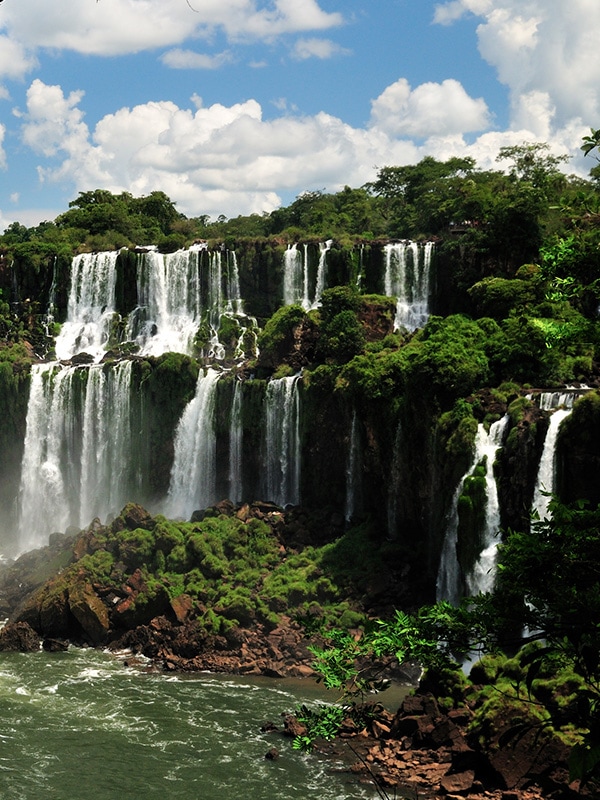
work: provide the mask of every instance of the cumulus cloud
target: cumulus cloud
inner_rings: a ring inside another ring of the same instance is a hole
[[[12,38],[28,48],[46,48],[67,49],[86,54],[109,55],[139,52],[146,49],[174,46],[193,36],[209,35],[216,29],[222,30],[231,40],[252,39],[266,39],[282,34],[328,29],[342,24],[344,18],[338,13],[326,13],[315,0],[199,0],[191,3],[194,10],[185,2],[168,3],[163,0],[102,0],[96,3],[77,0],[30,0],[8,4],[3,9],[2,24],[10,33]]]
[[[9,93],[6,87],[2,82],[5,80],[20,80],[29,72],[37,66],[37,59],[20,43],[4,35],[0,35],[0,99],[9,99]]]
[[[481,98],[475,99],[470,97],[458,81],[451,79],[446,80],[441,83],[424,83],[412,90],[407,80],[402,78],[390,86],[372,103],[371,124],[394,136],[408,136],[421,137],[434,135],[441,136],[483,130],[490,125],[490,115],[485,101]]]
[[[254,100],[228,106],[217,104],[204,107],[196,96],[192,108],[181,108],[170,101],[145,103],[104,116],[91,131],[86,124],[80,106],[82,93],[64,94],[59,86],[49,86],[36,79],[29,88],[27,112],[23,119],[23,139],[47,162],[38,168],[41,179],[48,181],[68,181],[78,192],[94,187],[144,194],[159,188],[171,196],[185,214],[233,215],[271,210],[279,205],[281,193],[326,187],[333,192],[346,184],[360,185],[374,177],[375,165],[387,163],[411,163],[418,160],[419,150],[412,142],[391,139],[385,131],[375,128],[358,130],[323,112],[311,117],[283,116],[273,120],[264,120],[261,105]]]
[[[351,52],[331,40],[316,38],[302,38],[296,42],[292,52],[292,57],[298,60],[304,60],[315,57],[321,59],[328,59],[338,55],[347,55]]]
[[[434,21],[447,25],[466,13],[471,13],[481,18],[477,31],[480,54],[497,70],[498,78],[509,87],[511,102],[511,128],[516,131],[526,122],[527,126],[552,138],[567,126],[584,122],[587,127],[597,126],[600,116],[600,106],[597,88],[600,82],[600,61],[597,56],[597,33],[600,26],[600,4],[595,0],[533,0],[493,0],[455,0],[437,6]]]

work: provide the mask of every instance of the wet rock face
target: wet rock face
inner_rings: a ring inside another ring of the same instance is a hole
[[[533,403],[529,408],[524,409],[517,422],[511,424],[507,438],[495,468],[501,512],[501,522],[504,530],[529,530],[530,512],[536,481],[538,467],[548,423],[547,416]]]

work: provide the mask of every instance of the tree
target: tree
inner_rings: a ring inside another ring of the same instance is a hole
[[[496,161],[512,161],[509,171],[509,175],[514,181],[528,182],[534,187],[543,191],[546,195],[565,182],[565,176],[558,168],[560,164],[568,162],[570,156],[565,154],[555,155],[549,152],[550,148],[549,144],[537,142],[529,143],[525,142],[520,145],[502,147],[499,152]]]
[[[589,779],[600,774],[600,507],[592,510],[579,503],[564,505],[554,500],[550,503],[548,519],[533,521],[531,533],[510,532],[499,553],[498,577],[493,592],[464,600],[458,608],[442,602],[410,614],[398,611],[390,620],[374,620],[359,639],[337,630],[331,632],[326,647],[313,647],[316,668],[327,686],[342,691],[342,703],[353,703],[375,687],[372,668],[373,660],[394,656],[400,662],[415,658],[430,671],[460,670],[455,655],[477,648],[490,652],[536,640],[542,644],[527,650],[520,660],[524,673],[523,697],[536,690],[536,703],[544,705],[547,720],[557,729],[575,721],[581,741],[572,748],[570,765],[573,778]],[[582,686],[567,712],[556,699],[562,688],[552,680],[553,676],[568,674],[570,668]],[[535,681],[546,675],[547,688],[535,689]]]

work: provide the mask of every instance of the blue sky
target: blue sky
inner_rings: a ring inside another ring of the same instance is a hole
[[[594,163],[577,152],[583,135],[600,124],[598,89],[600,85],[600,3],[596,0],[264,0],[44,0],[0,0],[0,231],[14,219],[29,225],[57,216],[79,192],[100,187],[139,195],[164,190],[186,215],[232,216],[269,211],[310,189],[338,190],[345,185],[361,186],[383,165],[414,163],[424,156],[472,155],[483,168],[493,167],[500,147],[525,141],[548,141],[555,152],[573,155],[567,170],[585,174]]]

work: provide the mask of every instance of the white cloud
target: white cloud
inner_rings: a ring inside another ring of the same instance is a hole
[[[544,140],[548,126],[554,125],[554,109],[548,97],[542,93],[528,96],[521,112],[523,126],[505,132],[487,130],[472,142],[463,135],[488,123],[486,103],[469,97],[457,81],[421,85],[412,90],[403,78],[390,86],[373,102],[371,120],[366,128],[355,128],[322,111],[313,116],[290,115],[281,101],[279,118],[264,120],[261,105],[253,99],[229,106],[218,104],[204,106],[200,97],[194,94],[187,109],[171,101],[153,102],[120,109],[101,118],[92,130],[86,124],[81,106],[85,99],[81,91],[65,95],[60,86],[49,86],[36,79],[29,88],[27,112],[22,115],[22,139],[41,157],[38,169],[41,180],[65,183],[73,192],[100,188],[142,195],[158,189],[166,192],[187,217],[202,214],[232,216],[270,211],[280,205],[282,195],[323,188],[334,192],[346,185],[359,186],[375,177],[377,169],[386,165],[415,163],[427,154],[443,160],[453,156],[472,156],[481,168],[498,169],[495,158],[501,146]],[[559,128],[553,127],[553,153],[573,152],[587,129],[574,120]]]
[[[434,134],[440,136],[483,130],[490,125],[490,116],[484,99],[472,99],[457,80],[448,79],[440,83],[424,83],[412,90],[406,79],[401,79],[387,88],[372,104],[371,123],[393,136],[409,136],[422,137]]]
[[[321,59],[328,59],[338,55],[347,55],[351,52],[331,40],[316,38],[302,38],[297,41],[292,51],[292,56],[298,60],[304,60],[315,57]]]
[[[37,61],[35,57],[24,48],[22,44],[4,35],[0,35],[0,99],[9,99],[9,93],[7,89],[1,82],[6,79],[13,80],[20,80],[30,71],[37,66]]]
[[[25,208],[16,210],[6,211],[0,208],[0,232],[4,232],[8,226],[14,222],[18,222],[26,227],[34,227],[45,221],[53,221],[59,214],[64,212],[64,208]]]
[[[5,78],[20,79],[38,64],[34,56],[26,51],[22,44],[4,35],[0,35],[0,79]]]
[[[469,12],[476,14],[481,14],[493,7],[491,0],[452,0],[435,6],[434,14],[434,22],[444,25],[448,25],[459,19]]]
[[[356,129],[323,112],[311,117],[282,116],[270,121],[263,120],[261,107],[254,99],[227,107],[219,104],[203,107],[199,98],[192,99],[193,108],[184,109],[171,102],[154,102],[122,109],[101,119],[92,132],[86,125],[79,105],[83,98],[80,92],[65,96],[59,87],[46,85],[36,79],[29,88],[27,113],[23,119],[23,140],[46,160],[38,169],[42,180],[68,182],[77,192],[97,187],[143,195],[158,188],[176,200],[181,211],[189,215],[208,213],[213,216],[269,211],[280,204],[280,192],[295,192],[327,186],[332,192],[347,184],[358,186],[373,178],[376,164],[414,162],[420,153],[413,143],[390,139],[386,132],[378,129]]]
[[[226,51],[219,54],[213,55],[204,54],[193,51],[176,48],[163,54],[160,59],[165,66],[175,69],[207,69],[211,70],[219,68],[233,60],[231,53]]]
[[[433,20],[446,25],[468,11],[482,18],[477,30],[480,54],[496,69],[500,81],[508,86],[511,100],[511,128],[516,131],[526,121],[528,126],[549,138],[560,137],[560,131],[569,126],[585,123],[586,127],[597,126],[600,119],[598,87],[600,83],[600,60],[598,56],[598,32],[600,28],[600,3],[594,0],[504,0],[455,0],[437,7]]]
[[[252,39],[265,39],[282,34],[328,29],[343,24],[342,14],[324,12],[315,0],[277,0],[273,3],[262,0],[199,0],[191,3],[195,11],[185,2],[166,2],[162,0],[101,0],[95,2],[76,0],[30,0],[7,4],[3,11],[1,25],[9,31],[13,39],[28,48],[46,48],[67,49],[86,54],[109,55],[139,52],[143,50],[176,45],[193,36],[208,35],[216,29],[222,30],[231,40]]]

